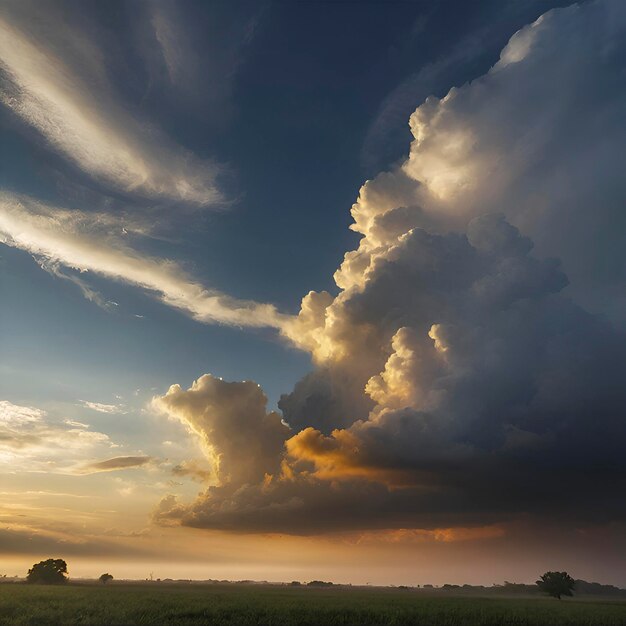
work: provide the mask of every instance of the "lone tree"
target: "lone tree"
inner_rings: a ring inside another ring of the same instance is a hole
[[[565,572],[555,572],[549,571],[542,575],[536,582],[540,590],[560,600],[562,596],[572,596],[575,584],[575,580]]]
[[[113,576],[108,573],[103,573],[99,578],[100,582],[104,584],[105,584],[113,580]]]
[[[27,578],[27,583],[56,584],[63,584],[67,582],[67,565],[65,561],[61,559],[47,559],[36,564],[28,571]]]

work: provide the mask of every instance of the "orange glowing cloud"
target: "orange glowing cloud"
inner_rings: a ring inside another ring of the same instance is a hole
[[[335,429],[329,437],[309,426],[286,441],[287,458],[283,465],[283,478],[292,478],[296,475],[310,475],[320,480],[335,481],[361,479],[382,483],[390,487],[409,484],[412,480],[403,470],[382,468],[367,464],[361,452],[362,443],[358,436],[349,430]]]
[[[506,534],[505,529],[497,525],[487,525],[475,527],[460,527],[425,529],[413,529],[407,528],[365,532],[359,533],[357,543],[411,543],[434,542],[448,543],[464,541],[475,541],[499,538]]]

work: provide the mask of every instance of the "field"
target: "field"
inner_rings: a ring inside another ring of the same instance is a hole
[[[330,625],[391,625],[412,624],[428,626],[491,626],[524,625],[603,626],[626,625],[626,601],[570,599],[561,601],[539,598],[462,597],[446,593],[396,589],[331,588],[325,589],[252,585],[212,585],[120,584],[105,586],[72,584],[61,587],[30,586],[23,584],[0,584],[0,626],[29,625],[35,626],[68,625],[189,625],[214,624],[222,626],[269,625],[317,626]]]

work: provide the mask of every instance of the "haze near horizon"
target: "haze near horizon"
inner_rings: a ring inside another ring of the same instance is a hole
[[[626,143],[626,5],[619,0],[499,2],[129,2],[7,0],[0,7],[0,268],[2,367],[0,403],[0,574],[23,575],[33,563],[52,556],[67,559],[74,577],[148,578],[293,580],[385,585],[531,583],[546,570],[566,570],[576,578],[625,587],[626,387],[626,322],[623,147]]]

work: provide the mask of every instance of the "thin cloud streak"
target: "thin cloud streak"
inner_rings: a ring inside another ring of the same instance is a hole
[[[86,474],[115,471],[143,467],[155,460],[149,456],[143,455],[141,456],[124,456],[116,457],[97,462],[90,463],[80,468],[77,473],[82,474]]]
[[[79,400],[80,405],[100,413],[113,414],[117,414],[125,412],[123,405],[114,405],[83,400]]]
[[[28,252],[40,262],[57,264],[82,272],[92,272],[110,279],[139,287],[155,293],[163,303],[187,313],[200,322],[250,327],[282,328],[289,316],[280,314],[273,305],[237,299],[215,290],[207,289],[187,275],[176,262],[141,255],[124,244],[115,236],[103,237],[100,232],[94,233],[100,225],[97,216],[91,225],[88,215],[77,211],[73,212],[42,204],[28,197],[0,193],[0,242]]]

